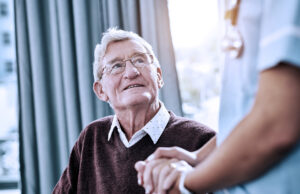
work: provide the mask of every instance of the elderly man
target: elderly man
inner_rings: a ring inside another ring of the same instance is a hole
[[[145,193],[145,190],[137,184],[137,174],[134,168],[134,164],[139,160],[143,160],[159,147],[179,146],[191,151],[197,150],[215,135],[213,131],[207,127],[199,123],[175,115],[171,112],[167,111],[163,103],[159,101],[158,96],[159,89],[163,86],[162,74],[159,63],[154,54],[151,46],[143,39],[134,33],[115,29],[109,29],[104,35],[100,45],[97,45],[95,51],[94,74],[95,81],[93,87],[95,93],[100,100],[108,102],[115,112],[115,116],[109,116],[95,121],[88,125],[81,133],[71,152],[69,164],[63,173],[53,192],[54,193],[131,193]]]

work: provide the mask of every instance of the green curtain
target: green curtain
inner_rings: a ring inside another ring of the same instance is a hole
[[[83,127],[93,120],[113,113],[109,106],[97,99],[92,90],[93,77],[92,72],[93,50],[96,44],[100,41],[102,33],[109,27],[117,26],[122,29],[133,31],[141,35],[152,44],[161,64],[164,76],[165,85],[161,92],[161,98],[167,107],[178,115],[182,115],[180,96],[175,65],[175,59],[171,40],[167,4],[167,0],[51,0],[15,0],[16,37],[17,43],[18,82],[19,90],[19,115],[21,180],[22,194],[46,194],[50,193],[67,164],[70,151]]]

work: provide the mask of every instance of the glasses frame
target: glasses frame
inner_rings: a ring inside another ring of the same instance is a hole
[[[115,75],[120,74],[124,72],[126,68],[126,62],[129,61],[130,61],[132,65],[136,68],[141,69],[139,68],[143,68],[152,64],[153,64],[154,60],[154,58],[152,54],[148,53],[137,53],[135,54],[129,58],[118,61],[118,62],[122,62],[123,65],[124,63],[124,70],[122,72],[115,74],[111,74],[113,65],[106,65],[102,68],[100,76],[100,79],[98,80],[101,80],[103,76],[106,72],[109,72],[108,75]],[[133,58],[138,56],[141,55],[146,55],[147,59],[151,58],[150,59],[149,64],[146,63],[142,66],[135,66],[137,65],[133,62]]]

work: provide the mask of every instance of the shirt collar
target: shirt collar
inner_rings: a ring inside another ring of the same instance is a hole
[[[163,132],[169,120],[170,116],[169,112],[167,110],[162,102],[160,102],[161,107],[160,108],[158,112],[155,115],[141,130],[146,132],[150,137],[152,140],[154,144],[156,144]],[[116,129],[120,132],[122,131],[116,115],[114,115],[114,116],[110,130],[108,134],[108,141],[109,141],[111,137],[114,130],[115,129]]]

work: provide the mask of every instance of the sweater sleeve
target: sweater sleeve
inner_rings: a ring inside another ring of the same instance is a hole
[[[69,160],[69,163],[67,167],[64,171],[58,182],[55,187],[53,191],[53,194],[65,194],[76,193],[77,187],[78,174],[79,170],[80,158],[80,142],[79,144],[80,138],[75,144],[71,152]]]

